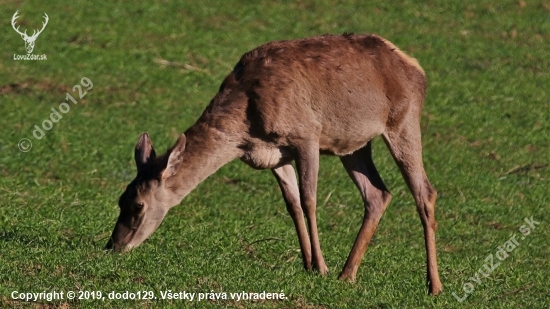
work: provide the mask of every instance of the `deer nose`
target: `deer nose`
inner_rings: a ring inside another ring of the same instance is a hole
[[[104,249],[106,251],[110,251],[112,250],[116,252],[127,252],[131,250],[133,246],[131,245],[118,245],[113,242],[112,238],[110,238]]]
[[[114,246],[114,244],[112,238],[109,238],[109,240],[104,249],[105,250],[110,250],[115,249]]]

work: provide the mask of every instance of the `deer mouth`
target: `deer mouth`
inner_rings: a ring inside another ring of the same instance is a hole
[[[132,246],[128,244],[133,237],[134,233],[136,232],[132,230],[130,233],[121,239],[115,236],[111,236],[105,248],[105,250],[112,250],[118,252],[124,252],[129,251],[132,247]]]
[[[144,218],[142,218],[132,227],[128,227],[123,223],[119,221],[116,225],[114,230],[104,250],[113,250],[118,252],[129,251],[134,245],[130,244],[134,239],[142,224]]]

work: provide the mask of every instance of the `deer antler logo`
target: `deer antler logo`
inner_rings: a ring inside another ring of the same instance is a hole
[[[16,11],[12,18],[11,23],[14,30],[21,35],[21,36],[25,42],[25,47],[27,51],[28,54],[32,53],[33,49],[34,49],[35,41],[40,33],[43,31],[47,24],[49,19],[48,15],[45,12],[45,17],[44,15],[45,21],[43,24],[42,29],[37,32],[36,30],[33,30],[33,34],[29,37],[26,33],[26,29],[24,33],[19,31],[19,27],[18,25],[16,29],[16,20],[19,16],[17,15],[19,11]]]

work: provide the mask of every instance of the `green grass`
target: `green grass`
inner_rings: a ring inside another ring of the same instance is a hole
[[[235,307],[240,308],[547,308],[550,301],[549,241],[550,121],[549,69],[550,1],[541,1],[385,1],[185,1],[144,4],[79,1],[23,2],[1,1],[0,115],[2,129],[0,137],[0,307],[75,308]],[[134,175],[133,148],[140,133],[148,130],[158,151],[164,151],[197,119],[241,54],[267,41],[343,32],[378,33],[418,59],[429,76],[429,89],[422,118],[425,170],[440,194],[437,205],[439,267],[445,293],[436,297],[425,295],[425,257],[422,228],[411,196],[381,139],[374,140],[375,161],[394,198],[384,216],[360,268],[355,285],[336,280],[358,231],[363,211],[360,196],[336,157],[322,157],[318,189],[318,216],[321,244],[331,275],[324,277],[303,270],[295,231],[274,178],[269,171],[254,171],[241,162],[231,162],[203,183],[169,214],[157,232],[137,250],[119,255],[102,251],[118,215],[117,199]],[[204,301],[191,303],[178,300],[106,301],[80,300],[27,303],[12,299],[10,293],[54,291],[118,291],[153,291],[158,298],[161,291],[216,292],[285,292],[286,301]],[[463,296],[463,287],[485,263],[485,259],[512,236],[529,217],[541,222],[499,266],[460,304],[451,293]],[[94,82],[93,88],[39,141],[32,136],[33,126],[41,124],[85,75]],[[47,61],[13,61],[13,54],[25,54],[23,40],[11,29],[10,19],[18,9],[22,28],[39,28],[45,11],[51,20],[37,40],[34,54],[47,54]],[[24,154],[16,146],[21,138],[31,139],[32,149]],[[163,65],[161,59],[188,66]]]

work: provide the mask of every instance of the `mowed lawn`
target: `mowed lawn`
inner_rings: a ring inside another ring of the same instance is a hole
[[[277,1],[158,1],[148,4],[106,1],[30,1],[22,3],[0,0],[0,128],[0,308],[405,308],[546,308],[550,305],[549,228],[550,139],[550,1]],[[270,171],[257,171],[240,162],[231,162],[205,181],[170,212],[161,226],[142,246],[126,254],[103,251],[118,215],[117,199],[135,175],[134,148],[140,133],[148,131],[159,154],[165,151],[198,118],[242,54],[264,42],[342,32],[377,33],[418,59],[428,75],[428,92],[422,116],[425,171],[440,194],[436,205],[438,261],[444,293],[435,297],[427,295],[423,232],[412,197],[381,138],[374,139],[374,160],[393,198],[369,247],[353,284],[337,280],[360,226],[364,208],[359,194],[336,157],[321,157],[317,212],[321,246],[331,274],[325,277],[303,270],[296,233],[276,182]],[[48,56],[44,61],[14,60],[14,55],[26,55],[24,42],[9,24],[16,10],[21,31],[41,28],[45,12],[50,22],[36,40],[33,54]],[[231,300],[230,293],[265,293],[284,293],[285,300]],[[17,299],[21,293],[64,292],[63,300],[28,302]],[[195,293],[195,300],[160,299],[169,291]],[[64,101],[71,109],[55,116],[50,131],[41,126]],[[197,300],[199,293],[226,293],[228,300]],[[109,294],[122,297],[126,291],[142,298],[153,295],[158,299],[110,300]],[[84,299],[67,299],[69,290]],[[36,125],[42,128],[43,134],[32,135]],[[76,85],[87,93],[80,99]]]

